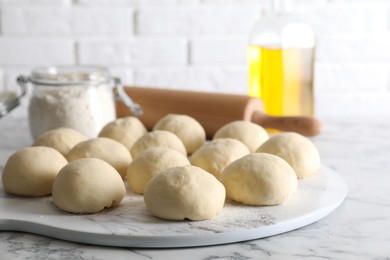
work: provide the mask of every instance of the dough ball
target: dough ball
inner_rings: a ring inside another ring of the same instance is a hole
[[[135,117],[125,117],[117,119],[116,120],[105,125],[99,134],[99,137],[105,137],[113,139],[121,143],[126,146],[129,151],[135,142],[143,135],[147,133],[147,129],[139,119]]]
[[[50,195],[51,193],[53,183],[58,173],[68,162],[62,154],[53,148],[40,146],[30,147],[21,149],[10,156],[5,165],[2,176],[2,181],[5,191],[12,194],[31,197],[44,196]]]
[[[180,138],[184,145],[186,149],[188,154],[192,154],[194,152],[203,145],[206,139],[206,134],[204,129],[199,122],[192,117],[185,115],[173,114],[169,114],[161,119],[155,124],[153,130],[164,130],[169,131],[175,134]]]
[[[315,174],[319,171],[321,164],[319,152],[312,142],[307,138],[299,134],[290,132],[288,133],[283,133],[276,135],[272,137],[266,142],[258,148],[256,152],[260,152],[273,154],[278,156],[282,158],[288,162],[292,167],[294,169],[298,179],[301,179]]]
[[[216,139],[204,145],[195,152],[190,158],[191,164],[199,167],[214,175],[215,177],[219,179],[221,174],[225,167],[234,161],[250,153],[246,145],[239,141],[235,139],[227,138],[222,138],[220,139]]]
[[[137,156],[132,162],[129,166],[127,170],[127,178],[129,186],[132,191],[139,193],[144,193],[145,187],[150,180],[156,175],[163,170],[173,167],[188,165],[190,165],[190,163],[186,156],[179,152],[173,149],[164,147],[153,147],[140,152]]]
[[[82,142],[77,145],[67,154],[67,158],[70,162],[82,158],[97,158],[102,160],[108,163],[116,169],[123,178],[125,178],[127,174],[127,169],[132,160],[130,153],[126,147],[120,143],[112,139],[101,137],[97,137],[99,138],[90,139],[86,141]]]
[[[193,220],[203,220],[210,219],[217,215],[223,208],[225,199],[225,188],[214,176],[195,166],[181,166],[167,169],[155,176],[148,184],[145,189],[144,199],[147,209],[155,216],[163,219],[172,220],[182,220],[186,219]]]
[[[227,194],[227,198],[248,205],[276,205],[280,204],[290,197],[296,191],[298,182],[294,171],[288,163],[279,157],[274,155],[262,153],[252,153],[230,164],[222,173],[221,180],[226,189]]]
[[[62,155],[66,156],[69,151],[76,145],[81,142],[87,140],[87,137],[79,132],[70,128],[61,127],[56,129],[50,130],[44,133],[38,137],[35,141],[32,146],[44,146],[51,147],[59,151]]]
[[[259,125],[248,121],[235,121],[225,125],[218,130],[214,135],[213,139],[224,138],[231,138],[239,140],[247,146],[250,152],[255,152],[258,147],[267,140],[268,140],[269,136],[265,129]]]
[[[69,163],[59,173],[54,182],[52,193],[53,203],[60,209],[67,212],[76,213],[95,213],[107,208],[118,205],[125,195],[126,191],[125,186],[121,177],[117,171],[110,165],[104,161],[96,158],[82,158]]]
[[[187,153],[183,143],[176,135],[171,132],[163,130],[158,130],[149,132],[144,135],[139,139],[137,141],[133,146],[131,150],[131,155],[136,159],[137,154],[146,149],[153,147],[165,147],[174,149],[178,151],[184,155],[187,155]]]

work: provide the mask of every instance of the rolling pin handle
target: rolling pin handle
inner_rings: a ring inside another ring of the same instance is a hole
[[[320,134],[322,127],[321,123],[316,119],[311,117],[297,116],[274,116],[266,115],[260,111],[254,111],[252,118],[252,122],[256,123],[260,125],[265,128],[270,128],[279,130],[284,131],[292,132],[296,132],[305,136],[315,136]]]

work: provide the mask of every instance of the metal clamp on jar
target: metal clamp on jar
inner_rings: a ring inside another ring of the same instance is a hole
[[[96,66],[59,66],[55,67],[38,68],[33,70],[31,76],[18,76],[18,84],[25,89],[29,81],[33,86],[28,112],[28,116],[31,134],[34,139],[46,131],[52,129],[60,127],[67,127],[75,129],[90,138],[96,137],[104,125],[116,119],[115,103],[115,99],[119,99],[127,105],[135,116],[142,115],[142,110],[140,106],[132,101],[130,97],[124,92],[120,79],[111,77],[107,69]]]
[[[20,104],[20,101],[22,97],[26,94],[27,90],[25,85],[20,83],[19,83],[21,90],[19,94],[18,93],[9,91],[0,93],[0,118],[4,117],[6,115]]]

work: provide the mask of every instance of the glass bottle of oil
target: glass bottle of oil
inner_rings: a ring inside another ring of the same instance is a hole
[[[314,111],[313,82],[313,72],[315,45],[315,37],[313,31],[310,26],[298,20],[290,10],[291,3],[287,0],[271,0],[271,10],[260,19],[254,26],[250,38],[250,43],[248,47],[249,73],[249,95],[261,98],[264,104],[266,113],[272,115],[284,115],[291,116],[296,115],[313,116]]]

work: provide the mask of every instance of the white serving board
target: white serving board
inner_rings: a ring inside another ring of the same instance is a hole
[[[0,230],[24,231],[70,241],[109,246],[149,248],[161,248],[184,247],[212,245],[236,242],[267,237],[296,229],[305,226],[321,219],[337,208],[345,199],[347,192],[347,186],[343,179],[333,170],[323,166],[317,175],[300,181],[297,192],[284,205],[264,207],[251,207],[227,202],[221,213],[213,219],[205,221],[165,221],[151,216],[145,207],[142,196],[129,193],[119,206],[96,214],[78,215],[65,213],[57,209],[51,201],[51,197],[39,198],[23,198],[6,194],[0,184]]]

